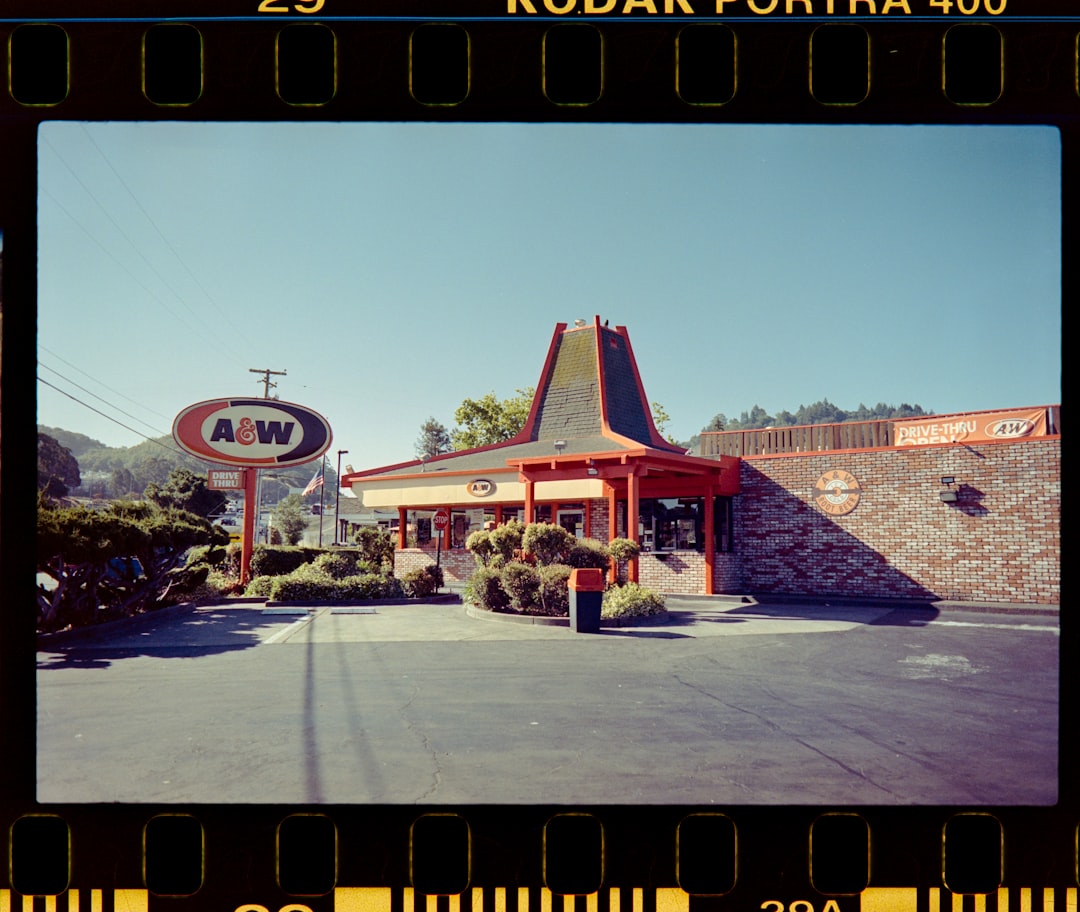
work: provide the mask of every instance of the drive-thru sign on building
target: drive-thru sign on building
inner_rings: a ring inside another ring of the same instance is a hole
[[[271,399],[229,398],[199,402],[184,409],[174,419],[173,436],[180,447],[197,458],[220,465],[241,467],[245,496],[242,545],[242,580],[246,583],[250,577],[250,562],[253,549],[256,508],[256,482],[258,468],[282,468],[304,464],[322,456],[331,447],[332,435],[328,422],[319,414],[303,406]]]

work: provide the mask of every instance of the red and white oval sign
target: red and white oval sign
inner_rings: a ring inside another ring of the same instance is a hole
[[[303,406],[271,399],[234,398],[205,401],[189,406],[177,415],[173,424],[173,437],[185,451],[198,458],[225,464],[258,467],[283,467],[304,464],[320,456],[330,448],[332,436],[329,424],[321,415]]]

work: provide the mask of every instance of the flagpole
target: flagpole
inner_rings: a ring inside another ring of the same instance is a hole
[[[325,495],[325,469],[326,457],[323,455],[320,462],[320,475],[322,476],[323,482],[320,486],[319,532],[318,547],[322,549],[324,515]]]

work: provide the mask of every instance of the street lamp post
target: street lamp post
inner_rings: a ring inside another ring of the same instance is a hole
[[[347,454],[348,450],[337,450],[337,457],[336,497],[335,502],[335,532],[334,541],[335,545],[339,544],[339,533],[340,529],[339,520],[339,509],[341,484],[340,480],[341,466],[341,459],[342,455]]]

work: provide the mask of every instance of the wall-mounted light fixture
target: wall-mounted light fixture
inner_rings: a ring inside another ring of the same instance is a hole
[[[942,476],[940,479],[941,484],[946,486],[946,489],[939,492],[939,497],[942,502],[949,503],[955,503],[958,499],[958,491],[951,488],[955,483],[955,476]]]
[[[599,475],[599,470],[595,466],[594,461],[591,457],[588,462],[587,475],[594,477]]]

